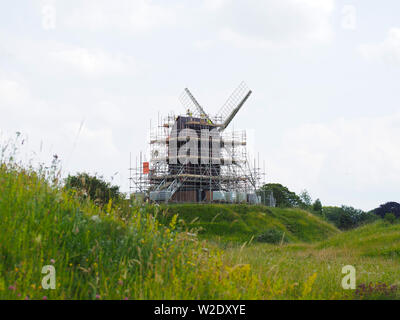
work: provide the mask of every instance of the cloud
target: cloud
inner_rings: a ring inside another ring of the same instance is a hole
[[[65,24],[69,28],[84,29],[92,31],[98,31],[110,29],[132,33],[140,33],[150,31],[163,26],[175,24],[176,18],[176,14],[174,8],[168,7],[162,5],[156,4],[149,0],[115,0],[111,1],[105,0],[87,0],[78,2],[73,11],[66,15]]]
[[[8,36],[4,36],[7,42],[7,49],[8,55],[4,58],[11,59],[16,59],[28,67],[26,68],[34,68],[40,74],[44,73],[63,74],[79,73],[80,75],[91,76],[106,76],[110,75],[135,74],[139,68],[135,58],[130,55],[112,49],[106,48],[87,47],[66,42],[46,40],[36,41],[26,38],[15,38]]]
[[[204,5],[206,9],[211,11],[218,10],[222,8],[231,1],[227,0],[204,0]]]
[[[83,171],[103,173],[108,176],[115,171],[115,167],[109,165],[113,160],[122,158],[113,132],[123,121],[123,114],[116,104],[110,101],[100,99],[87,106],[60,101],[56,104],[44,98],[39,98],[21,76],[14,76],[0,71],[0,113],[7,116],[0,117],[0,145],[4,145],[9,138],[15,137],[15,132],[21,132],[24,145],[18,145],[20,158],[26,165],[29,161],[35,165],[42,162],[49,163],[55,153],[61,159],[65,175],[69,171]],[[83,117],[87,119],[82,122]]]
[[[0,78],[0,104],[3,105],[9,104],[11,105],[15,105],[21,102],[27,102],[29,97],[28,93],[22,85],[16,81],[4,78]]]
[[[111,127],[96,128],[90,127],[77,121],[67,123],[64,127],[66,135],[70,137],[76,137],[78,132],[79,134],[78,138],[79,142],[77,148],[79,151],[79,159],[75,159],[81,162],[84,158],[83,166],[89,168],[92,157],[97,154],[99,157],[100,153],[103,159],[99,160],[105,164],[105,161],[109,161],[115,159],[120,154],[118,149],[116,147]]]
[[[202,50],[207,49],[213,45],[213,42],[209,40],[198,40],[193,42],[193,46],[197,49],[198,49]]]
[[[334,0],[319,1],[315,0],[250,0],[245,2],[221,0],[214,5],[210,5],[210,1],[204,1],[205,8],[212,11],[217,15],[216,20],[220,24],[219,31],[220,38],[238,47],[249,48],[261,48],[282,47],[304,45],[311,43],[329,43],[333,36],[333,29],[330,20],[334,7]]]
[[[278,150],[271,155],[272,161],[270,170],[276,180],[290,185],[298,191],[307,188],[328,203],[339,205],[346,204],[358,205],[364,209],[371,209],[382,202],[382,194],[386,194],[389,199],[392,191],[400,189],[399,175],[400,177],[400,150],[398,146],[400,139],[400,112],[392,115],[374,118],[347,119],[340,119],[326,124],[306,124],[293,129],[286,133]]]
[[[400,28],[391,28],[388,32],[386,39],[382,43],[368,44],[364,44],[359,46],[359,51],[364,58],[369,61],[377,61],[390,64],[396,65],[400,65]]]
[[[75,47],[67,47],[50,51],[49,56],[57,62],[65,64],[67,67],[71,67],[87,75],[96,75],[121,74],[132,68],[134,64],[132,58],[121,54],[110,54],[97,49],[93,49],[89,50],[85,48]]]

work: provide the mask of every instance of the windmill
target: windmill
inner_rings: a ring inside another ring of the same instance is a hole
[[[186,111],[186,115],[173,116],[173,121],[160,125],[166,132],[165,136],[151,140],[152,151],[167,155],[165,159],[160,162],[153,152],[152,161],[160,166],[153,165],[149,175],[150,197],[151,201],[200,202],[210,201],[251,202],[248,198],[249,194],[255,195],[256,183],[256,178],[249,167],[246,150],[245,135],[238,138],[237,132],[224,133],[250,96],[252,92],[243,81],[228,98],[216,114],[212,115],[206,111],[187,87],[179,98]]]
[[[181,103],[185,107],[189,114],[197,116],[203,117],[212,124],[215,124],[218,128],[220,132],[224,131],[229,125],[250,96],[252,92],[247,86],[243,81],[222,106],[213,119],[208,115],[187,87],[185,89],[180,98]]]

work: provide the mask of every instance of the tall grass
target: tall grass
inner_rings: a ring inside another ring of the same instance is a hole
[[[71,193],[63,191],[50,171],[39,172],[10,163],[3,162],[0,167],[0,299],[237,299],[246,298],[251,299],[273,297],[273,291],[265,290],[257,277],[253,275],[249,265],[228,265],[223,263],[221,250],[208,246],[189,230],[177,229],[177,217],[172,218],[167,225],[160,225],[158,208],[145,206],[124,206],[122,216],[120,208],[103,211],[88,200],[82,201]],[[44,290],[41,285],[43,276],[41,270],[44,265],[54,265],[56,272],[56,290]]]
[[[292,233],[293,239],[309,242],[277,246],[245,243],[231,246],[214,241],[200,240],[190,226],[199,227],[194,224],[180,222],[181,218],[193,218],[189,211],[197,208],[187,206],[178,218],[173,207],[167,208],[143,204],[123,203],[99,208],[90,199],[83,200],[72,192],[67,192],[61,187],[56,157],[50,167],[42,166],[36,169],[17,164],[12,156],[5,157],[3,153],[0,163],[0,299],[348,299],[357,298],[352,291],[344,291],[340,285],[342,265],[353,264],[358,269],[357,279],[363,283],[382,281],[390,286],[400,279],[398,251],[399,227],[376,224],[348,232],[338,234],[336,229],[328,225],[321,225],[314,217],[303,212],[285,211],[257,208],[217,206],[220,211],[227,210],[225,214],[215,216],[215,207],[201,207],[200,220],[206,229],[214,223],[222,223],[232,218],[231,224],[240,218],[244,229],[238,228],[236,240],[262,228],[261,223],[269,222]],[[46,290],[41,286],[43,277],[42,267],[46,265],[54,265],[56,272],[56,290]],[[310,242],[325,239],[330,235],[334,237],[318,244]],[[251,233],[243,232],[248,226]],[[378,298],[383,297],[379,290]]]
[[[154,299],[199,297],[204,296],[213,297],[218,296],[218,287],[211,284],[215,278],[201,275],[217,271],[219,266],[218,253],[211,252],[189,232],[176,232],[176,218],[167,226],[162,226],[153,215],[147,213],[144,207],[131,209],[129,221],[116,216],[114,210],[107,212],[102,211],[88,200],[83,203],[72,195],[64,192],[43,176],[36,172],[3,163],[0,168],[0,297],[8,299],[22,298],[37,299],[47,298],[52,299],[93,299],[97,298],[112,299]],[[44,291],[41,287],[42,266],[54,264],[56,269],[57,289]]]
[[[250,264],[254,275],[258,277],[261,282],[274,284],[281,283],[281,287],[301,287],[301,282],[315,276],[312,288],[306,295],[306,299],[400,299],[400,293],[397,289],[400,284],[400,271],[399,267],[400,259],[399,251],[400,245],[400,225],[391,225],[384,222],[377,222],[366,226],[339,234],[325,241],[312,244],[293,244],[277,246],[262,244],[255,244],[246,247],[234,246],[225,249],[224,262],[228,264]],[[344,275],[341,268],[350,264],[356,268],[356,278],[357,290],[344,290],[340,284]],[[286,290],[276,294],[274,298],[285,299],[299,299],[299,291]]]

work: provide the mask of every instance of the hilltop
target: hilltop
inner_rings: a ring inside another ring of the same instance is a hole
[[[161,206],[162,210],[166,212],[166,216],[170,218],[176,214],[187,223],[194,227],[199,228],[199,234],[202,238],[223,241],[236,241],[243,242],[255,239],[259,236],[272,229],[277,230],[283,235],[288,242],[312,242],[324,240],[340,232],[337,228],[318,217],[306,211],[295,208],[287,209],[241,204],[171,204]]]

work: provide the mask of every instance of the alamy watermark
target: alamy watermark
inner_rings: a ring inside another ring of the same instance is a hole
[[[50,289],[55,290],[56,288],[56,270],[54,266],[52,265],[45,265],[47,266],[43,266],[41,273],[46,275],[42,278],[42,282],[41,284],[43,289],[48,290]]]
[[[190,128],[186,128],[179,131],[173,131],[169,139],[169,148],[168,155],[170,164],[188,164],[188,163],[196,165],[201,164],[221,164],[222,155],[224,155],[224,164],[232,164],[234,160],[232,151],[235,146],[241,145],[233,139],[223,139],[219,130],[217,129],[203,129],[199,131]]]
[[[41,23],[44,30],[51,30],[56,28],[56,16],[57,18],[55,4],[51,1],[47,0],[42,3],[41,10],[42,19]]]
[[[347,265],[342,268],[342,274],[346,274],[345,275],[342,279],[341,285],[344,290],[355,290],[356,288],[356,270],[354,266],[350,265]]]
[[[355,6],[353,5],[344,5],[342,9],[342,15],[341,26],[343,29],[350,30],[355,30],[357,26],[357,11]]]

